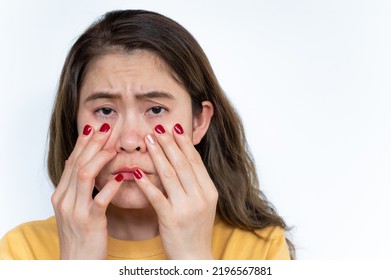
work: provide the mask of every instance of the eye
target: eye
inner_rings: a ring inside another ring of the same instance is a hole
[[[160,106],[155,106],[148,109],[146,113],[150,115],[155,115],[155,116],[163,114],[166,110],[167,111],[166,109]]]
[[[99,115],[103,117],[108,117],[114,114],[115,112],[114,110],[108,107],[104,107],[97,109],[95,112]]]

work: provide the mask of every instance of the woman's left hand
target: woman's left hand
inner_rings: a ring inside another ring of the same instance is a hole
[[[147,197],[157,213],[158,217],[160,234],[165,252],[169,259],[213,259],[212,250],[212,233],[216,210],[218,193],[212,181],[200,156],[188,135],[183,132],[183,128],[176,123],[172,135],[166,132],[160,124],[155,129],[155,134],[146,136],[147,147],[166,193],[166,195],[155,186],[151,182],[140,170],[136,170],[134,174],[138,185]]]

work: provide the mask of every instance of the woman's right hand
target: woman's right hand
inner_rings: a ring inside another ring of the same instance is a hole
[[[116,150],[111,151],[102,149],[109,137],[110,133],[110,126],[107,124],[103,124],[99,131],[95,132],[91,126],[86,125],[79,137],[72,153],[66,162],[62,176],[58,185],[52,197],[52,202],[56,218],[59,237],[60,249],[60,259],[107,259],[108,238],[106,210],[110,202],[117,192],[121,184],[123,177],[119,174],[109,180],[99,193],[93,199],[92,194],[95,183],[95,178],[106,164],[116,156]]]

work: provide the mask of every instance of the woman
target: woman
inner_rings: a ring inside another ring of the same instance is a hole
[[[260,191],[255,168],[247,146],[243,128],[239,118],[221,89],[206,56],[194,38],[179,24],[157,13],[137,10],[109,12],[84,32],[72,47],[65,62],[51,119],[48,164],[49,175],[56,189],[52,197],[55,216],[47,220],[24,224],[9,232],[0,242],[0,257],[15,259],[287,259],[294,256],[294,247],[285,237],[286,224],[276,213]]]

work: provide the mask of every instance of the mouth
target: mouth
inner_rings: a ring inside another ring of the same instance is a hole
[[[136,166],[128,167],[125,166],[120,168],[113,173],[113,175],[121,174],[123,177],[123,181],[134,181],[135,179],[133,172],[138,169],[142,171],[146,174],[148,174],[148,172],[146,172],[142,169]]]

